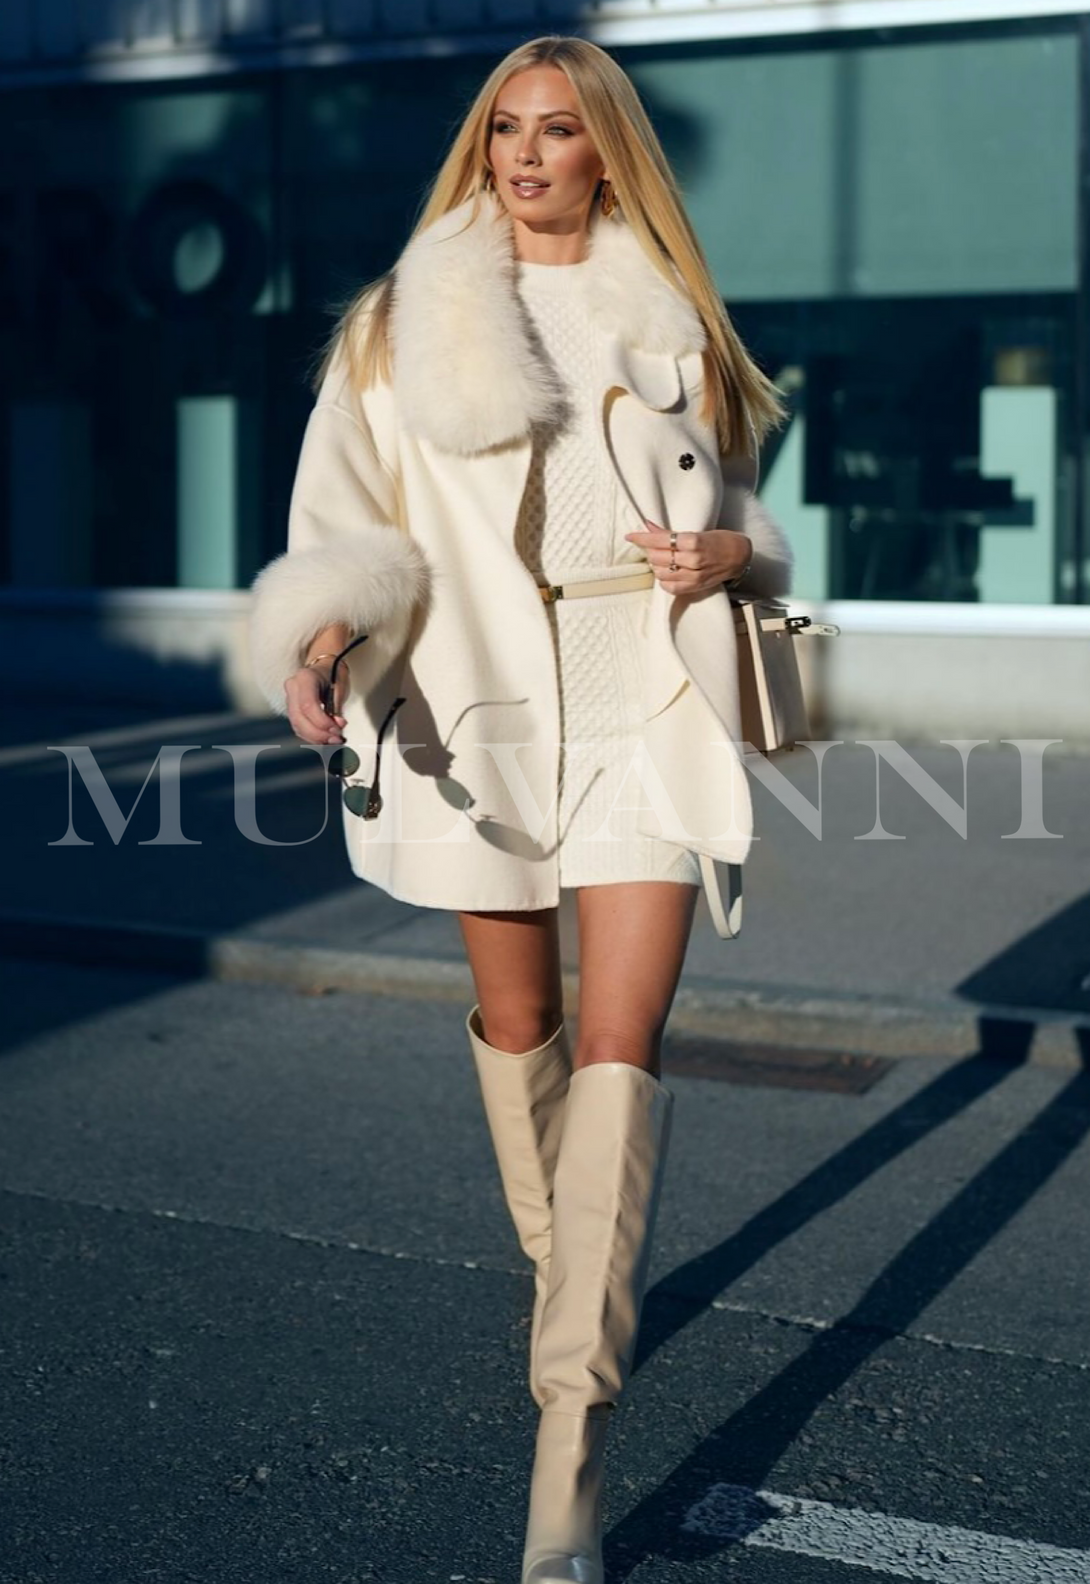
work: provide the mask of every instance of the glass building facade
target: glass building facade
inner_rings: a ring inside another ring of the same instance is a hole
[[[762,495],[793,537],[800,598],[1053,605],[1086,603],[1088,368],[1086,15],[967,26],[618,47],[674,162],[719,284],[746,342],[789,397],[790,422],[764,449]],[[12,86],[0,100],[0,582],[12,589],[238,589],[283,545],[288,498],[315,365],[337,304],[396,257],[452,130],[495,51],[250,70],[173,80]]]

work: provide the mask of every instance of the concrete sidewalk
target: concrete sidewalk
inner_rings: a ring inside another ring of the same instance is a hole
[[[1083,813],[1090,802],[1090,757],[1050,747],[1042,764],[1042,812],[1049,838],[1011,839],[1032,807],[1016,748],[991,742],[973,750],[963,790],[961,756],[951,745],[909,745],[912,759],[933,782],[929,801],[865,746],[849,743],[827,750],[822,769],[820,839],[801,817],[819,801],[817,758],[807,749],[774,761],[780,796],[752,778],[758,839],[746,868],[746,919],[739,941],[719,941],[702,902],[673,1021],[676,1027],[738,1040],[894,1055],[979,1048],[981,1018],[1037,1061],[1074,1066],[1090,1019],[1090,833]],[[173,972],[464,1000],[471,990],[454,915],[399,903],[351,877],[335,801],[322,831],[325,779],[315,756],[299,748],[284,722],[227,715],[159,719],[125,710],[7,707],[0,715],[0,784],[9,835],[0,908],[0,948],[12,955],[150,965]],[[123,814],[128,814],[162,746],[194,745],[182,760],[181,827],[188,845],[157,845],[159,790],[154,778],[115,845],[79,776],[71,776],[59,746],[89,746]],[[260,831],[284,847],[247,840],[234,825],[232,760],[215,744],[270,744],[259,760],[257,813]],[[577,966],[573,897],[565,893],[562,922],[566,966]],[[965,838],[948,822],[964,802],[968,812]]]

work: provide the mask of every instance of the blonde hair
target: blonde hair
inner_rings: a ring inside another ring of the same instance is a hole
[[[490,174],[488,155],[494,110],[502,86],[515,74],[543,64],[563,70],[574,88],[586,127],[609,173],[619,206],[638,242],[664,278],[687,292],[706,332],[703,418],[714,423],[722,453],[749,449],[747,431],[751,425],[759,439],[783,420],[784,410],[779,391],[752,360],[732,324],[685,210],[677,182],[631,79],[606,51],[581,38],[551,35],[532,40],[511,51],[489,75],[463,121],[423,205],[412,237],[458,206],[481,193]],[[391,270],[357,294],[344,313],[328,349],[321,373],[343,343],[353,384],[362,389],[391,372],[387,327],[396,271]]]

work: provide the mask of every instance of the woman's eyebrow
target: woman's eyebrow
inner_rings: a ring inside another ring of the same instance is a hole
[[[545,120],[566,117],[573,119],[581,119],[576,113],[565,110],[555,110],[541,113],[539,119]],[[517,120],[517,116],[510,112],[497,107],[493,114],[506,116],[508,119]]]

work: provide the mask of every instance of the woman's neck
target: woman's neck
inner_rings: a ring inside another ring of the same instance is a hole
[[[583,262],[587,256],[589,235],[585,228],[562,232],[534,229],[516,219],[513,223],[514,254],[517,261],[538,265],[570,265]]]

